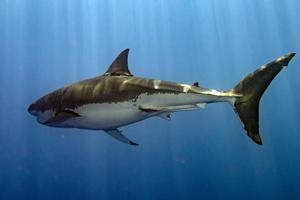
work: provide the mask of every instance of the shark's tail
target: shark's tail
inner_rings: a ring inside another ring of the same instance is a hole
[[[262,141],[259,132],[259,102],[261,97],[271,82],[275,77],[283,68],[283,67],[288,65],[289,61],[295,56],[295,53],[290,53],[285,56],[280,57],[276,60],[261,67],[252,73],[248,75],[237,84],[230,92],[234,94],[239,94],[240,96],[233,102],[235,110],[240,119],[243,124],[248,136],[256,143],[262,145]]]

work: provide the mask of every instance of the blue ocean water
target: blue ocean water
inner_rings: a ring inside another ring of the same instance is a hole
[[[39,97],[67,84],[99,75],[104,72],[119,52],[130,47],[129,64],[133,75],[189,83],[197,81],[204,87],[226,90],[234,86],[241,78],[261,65],[289,52],[300,52],[300,12],[300,2],[296,0],[277,1],[273,0],[169,0],[137,1],[131,0],[1,0],[0,5],[0,78],[1,91],[0,100],[0,199],[180,199],[300,199],[300,108],[298,103],[300,99],[300,59],[297,55],[286,70],[282,71],[263,96],[260,106],[260,128],[264,145],[259,147],[248,138],[230,106],[224,103],[209,105],[202,111],[174,113],[170,122],[157,118],[153,118],[122,128],[125,134],[140,145],[136,147],[122,144],[100,131],[50,128],[39,124],[27,111],[28,105]]]

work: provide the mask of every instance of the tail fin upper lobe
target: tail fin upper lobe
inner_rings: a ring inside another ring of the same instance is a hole
[[[247,132],[247,134],[252,140],[258,144],[262,145],[262,141],[259,132],[259,103],[260,99],[264,92],[275,77],[283,68],[283,67],[288,65],[289,61],[295,56],[295,53],[291,53],[284,56],[280,57],[276,60],[261,67],[252,73],[248,75],[243,79],[232,89],[232,93],[240,94],[242,97],[238,97],[234,103],[235,110],[244,126],[244,128]]]

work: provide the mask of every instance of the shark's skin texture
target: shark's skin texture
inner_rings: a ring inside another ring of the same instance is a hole
[[[295,54],[291,53],[263,66],[245,78],[235,87],[231,90],[227,91],[218,91],[211,89],[200,88],[197,82],[192,85],[159,80],[142,78],[133,76],[129,71],[127,61],[129,49],[126,49],[116,58],[109,68],[103,75],[90,79],[81,81],[62,88],[55,91],[44,96],[29,106],[28,111],[33,115],[37,117],[38,122],[47,126],[67,128],[76,128],[98,130],[103,130],[116,139],[122,142],[133,145],[138,145],[124,136],[118,128],[130,124],[140,121],[153,116],[158,116],[164,119],[169,119],[172,112],[192,110],[203,108],[206,103],[222,102],[228,102],[234,106],[248,134],[256,143],[261,144],[258,128],[258,112],[251,112],[258,109],[259,100],[264,91],[273,79],[279,72],[291,59]],[[255,82],[260,84],[256,86]],[[246,115],[250,116],[249,120]]]

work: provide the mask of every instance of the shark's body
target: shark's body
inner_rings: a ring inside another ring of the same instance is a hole
[[[129,50],[125,49],[116,59],[109,68],[106,73],[100,76],[73,84],[57,90],[43,97],[30,106],[28,110],[31,114],[35,115],[40,123],[50,126],[58,127],[103,130],[115,138],[127,144],[135,144],[125,137],[118,128],[130,124],[155,116],[161,117],[165,119],[169,119],[172,112],[191,110],[202,108],[208,103],[219,102],[228,102],[234,106],[249,135],[256,143],[261,144],[261,140],[258,131],[258,106],[259,100],[263,92],[282,67],[287,65],[290,60],[295,54],[289,54],[280,58],[273,62],[263,66],[254,73],[249,75],[244,79],[232,90],[224,92],[199,87],[198,82],[191,85],[158,80],[141,78],[133,76],[128,69],[127,59]]]

